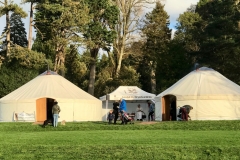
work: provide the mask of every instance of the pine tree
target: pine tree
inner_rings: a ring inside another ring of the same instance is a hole
[[[157,62],[161,64],[164,60],[163,56],[162,58],[163,53],[167,52],[168,48],[168,45],[171,39],[171,29],[169,29],[169,17],[166,11],[164,11],[164,5],[163,5],[159,2],[157,2],[155,7],[151,13],[147,13],[146,16],[145,24],[142,30],[146,38],[146,42],[144,48],[143,48],[145,53],[144,55],[143,62],[145,65],[145,70],[149,70],[148,81],[151,82],[151,92],[154,93],[156,92],[156,83],[155,78],[156,78],[155,74],[157,65]]]
[[[69,45],[73,44],[77,47],[83,44],[84,39],[80,36],[84,33],[85,26],[89,21],[89,11],[84,1],[85,0],[77,0],[79,1],[72,0],[62,1],[54,0],[50,1],[46,0],[41,0],[43,1],[38,2],[36,6],[36,11],[35,16],[34,25],[37,30],[37,36],[36,41],[34,41],[38,43],[33,45],[33,50],[42,51],[49,51],[55,54],[54,56],[46,52],[43,52],[48,54],[47,57],[53,57],[55,62],[54,65],[54,70],[63,76],[65,75],[65,58],[67,53],[66,50]]]
[[[17,14],[21,16],[22,17],[26,17],[27,15],[27,13],[22,10],[24,9],[20,8],[17,4],[14,4],[14,2],[9,0],[4,0],[4,2],[2,1],[0,1],[1,2],[0,5],[0,17],[4,15],[6,16],[6,29],[7,29],[5,33],[3,34],[6,34],[6,56],[8,56],[10,51],[10,12],[16,13]]]
[[[25,30],[24,23],[23,23],[20,15],[13,13],[10,18],[10,42],[11,40],[12,44],[16,44],[23,47],[26,47],[28,42],[27,39],[27,34]],[[7,29],[6,27],[5,27],[3,32],[1,33],[5,33]],[[6,45],[6,40],[4,40],[3,43],[3,45]],[[3,39],[6,39],[6,36],[3,36]]]
[[[10,38],[13,43],[14,44],[21,45],[19,46],[26,47],[28,43],[27,38],[27,34],[25,30],[24,23],[23,23],[20,15],[13,13],[10,18]]]
[[[240,44],[239,40],[240,35],[238,22],[240,21],[239,1],[233,0],[221,0],[216,1],[206,0],[200,0],[197,6],[196,11],[202,18],[202,22],[200,22],[196,25],[201,26],[200,34],[201,33],[200,39],[200,43],[199,43],[201,47],[198,53],[198,58],[200,63],[215,69],[223,74],[230,79],[236,82],[236,83],[240,83],[239,69],[240,69],[239,65],[240,55],[239,57]]]
[[[83,36],[90,42],[87,47],[89,48],[91,56],[92,62],[91,60],[90,67],[89,83],[88,92],[89,94],[94,95],[94,87],[96,76],[96,62],[100,48],[101,48],[106,51],[110,51],[111,46],[116,36],[115,26],[117,22],[119,12],[117,6],[113,5],[112,5],[110,0],[86,0],[89,6],[91,16],[92,14],[92,19],[86,28],[87,28],[87,32]]]

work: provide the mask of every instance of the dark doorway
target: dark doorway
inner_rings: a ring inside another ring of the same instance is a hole
[[[54,99],[50,98],[47,98],[47,114],[46,112],[47,116],[47,119],[52,119],[52,107],[54,103]]]
[[[170,120],[172,121],[176,121],[177,120],[176,115],[177,115],[176,112],[177,109],[175,108],[177,108],[176,103],[176,98],[174,97],[172,97],[170,109],[170,116],[171,116]]]
[[[172,95],[164,95],[166,96],[162,97],[162,121],[175,121],[177,120],[177,116],[176,111],[177,111],[176,96]]]

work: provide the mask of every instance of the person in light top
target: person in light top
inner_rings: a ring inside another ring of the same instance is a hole
[[[143,111],[139,103],[136,110],[136,117],[137,121],[142,121],[142,116],[144,112]]]

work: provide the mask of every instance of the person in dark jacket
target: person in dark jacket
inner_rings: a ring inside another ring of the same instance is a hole
[[[147,102],[148,104],[149,110],[148,113],[149,111],[148,117],[148,121],[154,121],[154,106],[150,100],[148,100]]]
[[[113,110],[110,110],[108,115],[107,119],[109,122],[109,124],[112,124],[112,120],[114,119],[115,115],[113,114]]]
[[[119,108],[119,104],[116,100],[113,104],[113,113],[115,116],[114,121],[114,123],[115,125],[118,118],[119,110],[118,112]]]

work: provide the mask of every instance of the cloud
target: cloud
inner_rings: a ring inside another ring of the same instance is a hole
[[[199,0],[165,0],[164,4],[165,4],[164,10],[167,12],[170,17],[170,28],[175,28],[177,21],[176,21],[180,14],[181,14],[187,10],[191,5],[191,4],[196,5]]]

